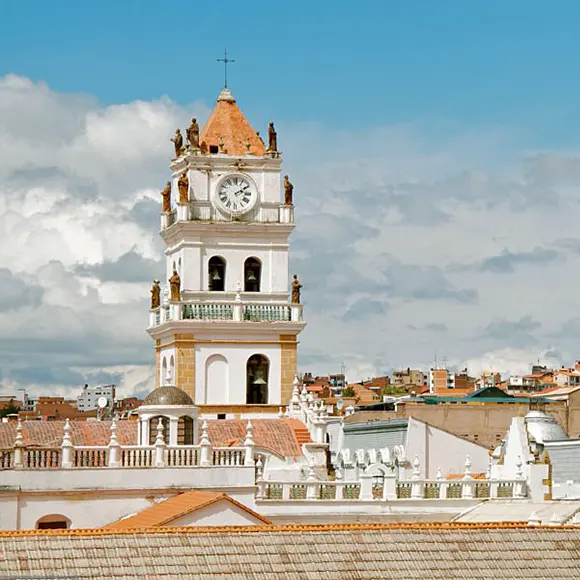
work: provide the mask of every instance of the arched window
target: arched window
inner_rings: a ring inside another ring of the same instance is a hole
[[[149,445],[154,445],[157,437],[158,422],[160,418],[162,423],[163,429],[163,435],[165,444],[169,445],[169,418],[162,416],[157,416],[149,419]]]
[[[225,285],[226,263],[224,259],[218,256],[214,256],[209,260],[208,269],[208,286],[210,291],[224,291]]]
[[[173,383],[173,380],[175,376],[175,362],[174,357],[175,356],[171,355],[169,367],[168,376],[171,383]]]
[[[250,357],[247,362],[247,369],[246,373],[247,381],[247,389],[246,404],[268,404],[269,359],[263,355],[255,354]]]
[[[261,262],[258,258],[250,257],[244,262],[244,292],[260,292],[261,276]]]
[[[187,416],[184,416],[179,419],[178,423],[177,444],[180,445],[193,445],[193,435],[194,437],[193,428],[194,422],[192,418]]]
[[[37,521],[35,525],[36,529],[66,529],[70,528],[71,522],[68,518],[60,514],[51,514],[44,516]]]
[[[206,404],[227,404],[229,397],[229,372],[227,359],[222,354],[213,354],[206,360],[205,371],[205,387],[202,401]]]

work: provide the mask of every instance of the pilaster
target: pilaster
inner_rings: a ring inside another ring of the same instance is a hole
[[[186,392],[192,399],[195,403],[195,341],[192,334],[175,334],[176,365],[176,386]]]
[[[292,397],[293,385],[294,378],[297,373],[297,340],[295,335],[280,335],[281,355],[281,404],[285,406],[289,404]]]

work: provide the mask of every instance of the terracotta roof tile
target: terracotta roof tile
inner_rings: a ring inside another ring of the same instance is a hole
[[[571,527],[530,527],[520,524],[455,524],[263,526],[216,528],[179,527],[144,530],[46,530],[26,532],[0,532],[0,577],[76,577],[85,579],[142,578],[161,578],[171,580],[180,578],[231,579],[238,578],[299,580],[305,578],[344,580],[398,579],[475,578],[482,580],[559,578],[565,580],[578,577],[580,529]]]
[[[227,502],[240,508],[265,524],[270,525],[271,521],[225,494],[196,490],[179,494],[171,498],[160,502],[133,515],[104,526],[105,528],[112,529],[149,528],[167,525],[179,518],[202,508],[221,501]]]
[[[297,457],[302,455],[301,448],[296,436],[294,424],[285,419],[254,419],[252,422],[256,446],[273,452],[284,457]],[[23,421],[23,434],[25,445],[29,447],[56,447],[61,446],[65,421]],[[72,443],[76,446],[103,446],[109,444],[111,421],[74,421],[70,421]],[[214,447],[242,445],[245,438],[247,421],[239,420],[208,420],[209,439]],[[119,420],[117,424],[117,437],[121,445],[137,445],[137,422],[130,420]],[[12,448],[16,435],[16,422],[0,423],[0,448]]]
[[[238,107],[235,100],[222,98],[223,91],[217,103],[200,135],[200,145],[203,151],[209,152],[211,146],[217,146],[219,152],[237,156],[249,155],[262,156],[266,153],[264,144]]]

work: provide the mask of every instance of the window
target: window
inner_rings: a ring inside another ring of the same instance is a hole
[[[254,257],[249,257],[244,264],[244,292],[260,292],[261,272],[261,263],[259,259]]]
[[[226,418],[226,414],[224,413],[218,413],[217,415],[217,419],[220,420],[225,420]]]
[[[268,404],[268,398],[269,362],[268,358],[260,354],[255,354],[248,359],[247,366],[247,389],[246,404]]]
[[[187,416],[179,418],[178,424],[177,445],[193,445],[193,427],[194,423],[192,418]]]
[[[161,419],[162,424],[163,428],[163,436],[165,444],[169,445],[169,418],[162,416],[157,416],[149,419],[149,445],[154,445],[157,437],[157,431],[159,419]]]
[[[36,523],[36,529],[66,529],[70,528],[71,521],[63,515],[57,514],[52,514],[41,517]]]
[[[218,256],[214,256],[209,260],[208,267],[208,287],[210,291],[224,291],[225,285],[226,263],[224,259]]]

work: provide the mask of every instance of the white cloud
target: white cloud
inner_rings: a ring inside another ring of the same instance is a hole
[[[301,337],[300,367],[318,373],[336,372],[344,361],[351,380],[410,365],[430,366],[434,356],[479,369],[491,365],[502,371],[520,372],[536,360],[566,362],[557,352],[574,353],[578,325],[566,324],[577,307],[580,255],[575,233],[580,216],[579,155],[559,151],[527,153],[514,147],[514,135],[508,130],[468,133],[451,126],[413,126],[377,127],[350,132],[309,124],[279,122],[286,170],[295,186],[297,229],[293,237],[292,264],[303,282],[308,328]],[[0,310],[0,383],[6,390],[21,385],[67,392],[88,379],[114,377],[127,394],[150,387],[154,357],[151,340],[146,336],[148,279],[160,276],[161,245],[158,236],[159,191],[167,179],[174,127],[184,127],[193,114],[204,120],[209,110],[202,102],[180,107],[167,98],[104,107],[88,95],[60,95],[46,85],[11,75],[0,79],[0,260],[5,288]]]

